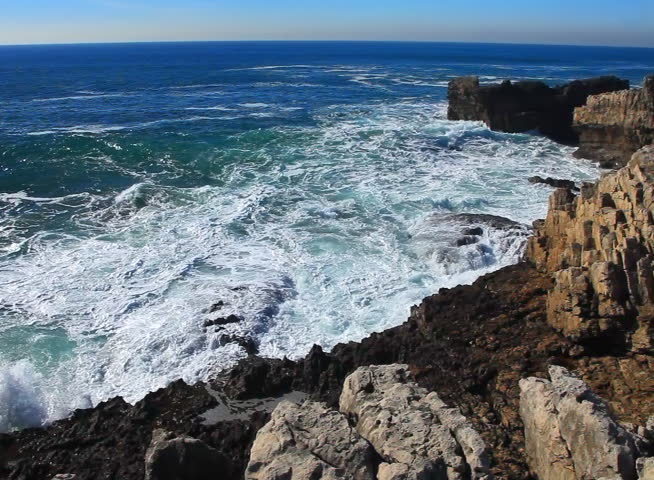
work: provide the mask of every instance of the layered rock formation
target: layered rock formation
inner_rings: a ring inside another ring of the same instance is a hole
[[[575,109],[573,127],[579,134],[579,149],[574,154],[579,157],[597,160],[605,167],[619,167],[625,165],[635,151],[644,146],[654,143],[654,74],[644,78],[643,88],[589,96],[586,105]]]
[[[652,354],[654,346],[654,213],[654,145],[638,151],[626,167],[613,174],[606,176],[596,184],[583,186],[578,197],[569,190],[559,189],[551,196],[547,219],[535,224],[536,234],[528,241],[527,256],[540,270],[553,275],[555,285],[548,295],[547,310],[548,323],[572,340],[595,349],[607,350],[614,348]]]
[[[629,82],[613,76],[605,76],[590,79],[578,80],[556,87],[550,87],[543,82],[527,81],[513,83],[507,80],[500,84],[480,86],[478,77],[460,77],[450,81],[448,89],[448,120],[482,120],[493,130],[515,133],[538,130],[543,134],[559,142],[574,144],[578,141],[578,135],[572,127],[574,108],[585,104],[588,96],[606,92],[629,89]]]

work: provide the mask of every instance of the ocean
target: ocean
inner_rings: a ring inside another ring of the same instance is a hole
[[[441,288],[470,282],[485,273],[520,260],[531,221],[544,216],[551,188],[526,181],[532,175],[591,181],[602,173],[593,163],[571,157],[572,149],[537,135],[490,132],[481,122],[447,122],[447,82],[458,75],[479,74],[482,81],[537,79],[551,84],[611,73],[640,84],[644,75],[654,70],[654,49],[436,43],[326,42],[211,42],[187,43],[21,46],[0,46],[0,431],[41,425],[120,394],[130,403],[180,377],[189,382],[204,380],[247,355],[235,337],[253,338],[263,356],[298,358],[316,343],[328,348],[404,322],[412,305]],[[520,223],[507,229],[486,225],[479,243],[456,245],[470,219],[460,213],[498,215]],[[240,317],[220,331],[204,322],[231,315]]]

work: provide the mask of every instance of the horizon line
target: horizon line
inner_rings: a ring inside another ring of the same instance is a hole
[[[146,41],[140,40],[85,42],[21,43],[0,43],[0,47],[58,46],[124,45],[137,44],[165,44],[196,43],[404,43],[427,44],[449,44],[504,45],[547,46],[574,47],[601,48],[626,48],[654,50],[654,46],[586,44],[560,43],[514,42],[457,41],[439,40],[378,40],[320,39],[251,39],[243,40],[216,39],[212,40],[150,40]]]

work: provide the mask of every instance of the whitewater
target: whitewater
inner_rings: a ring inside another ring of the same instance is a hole
[[[262,356],[298,358],[316,343],[327,349],[404,322],[411,306],[443,287],[472,282],[480,275],[519,261],[533,220],[544,216],[551,188],[527,182],[534,175],[592,182],[601,173],[595,165],[572,157],[573,150],[535,134],[494,133],[478,122],[451,122],[446,119],[446,83],[460,72],[454,66],[371,62],[344,62],[230,65],[167,85],[158,85],[149,77],[128,86],[94,77],[56,91],[19,91],[5,104],[16,112],[13,122],[2,116],[3,181],[0,198],[0,431],[44,424],[120,394],[130,403],[180,377],[190,383],[207,379],[247,355],[242,346],[227,337],[253,338]],[[484,231],[477,243],[457,245],[464,229],[480,225]],[[505,228],[460,213],[497,215],[517,222]],[[233,314],[241,319],[220,329],[206,326],[211,320]],[[534,75],[534,68],[524,68],[513,75]],[[489,75],[512,66],[498,65]]]

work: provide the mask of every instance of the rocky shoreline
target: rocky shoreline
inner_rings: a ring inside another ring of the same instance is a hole
[[[406,323],[356,342],[338,345],[328,353],[317,346],[302,360],[267,359],[252,355],[207,384],[187,385],[180,380],[132,405],[117,397],[46,427],[0,435],[0,477],[14,479],[182,479],[421,478],[540,479],[652,478],[654,391],[654,217],[654,147],[644,147],[632,156],[627,166],[576,193],[570,188],[559,188],[552,194],[547,219],[537,222],[523,262],[485,275],[471,285],[443,289],[414,306]]]

